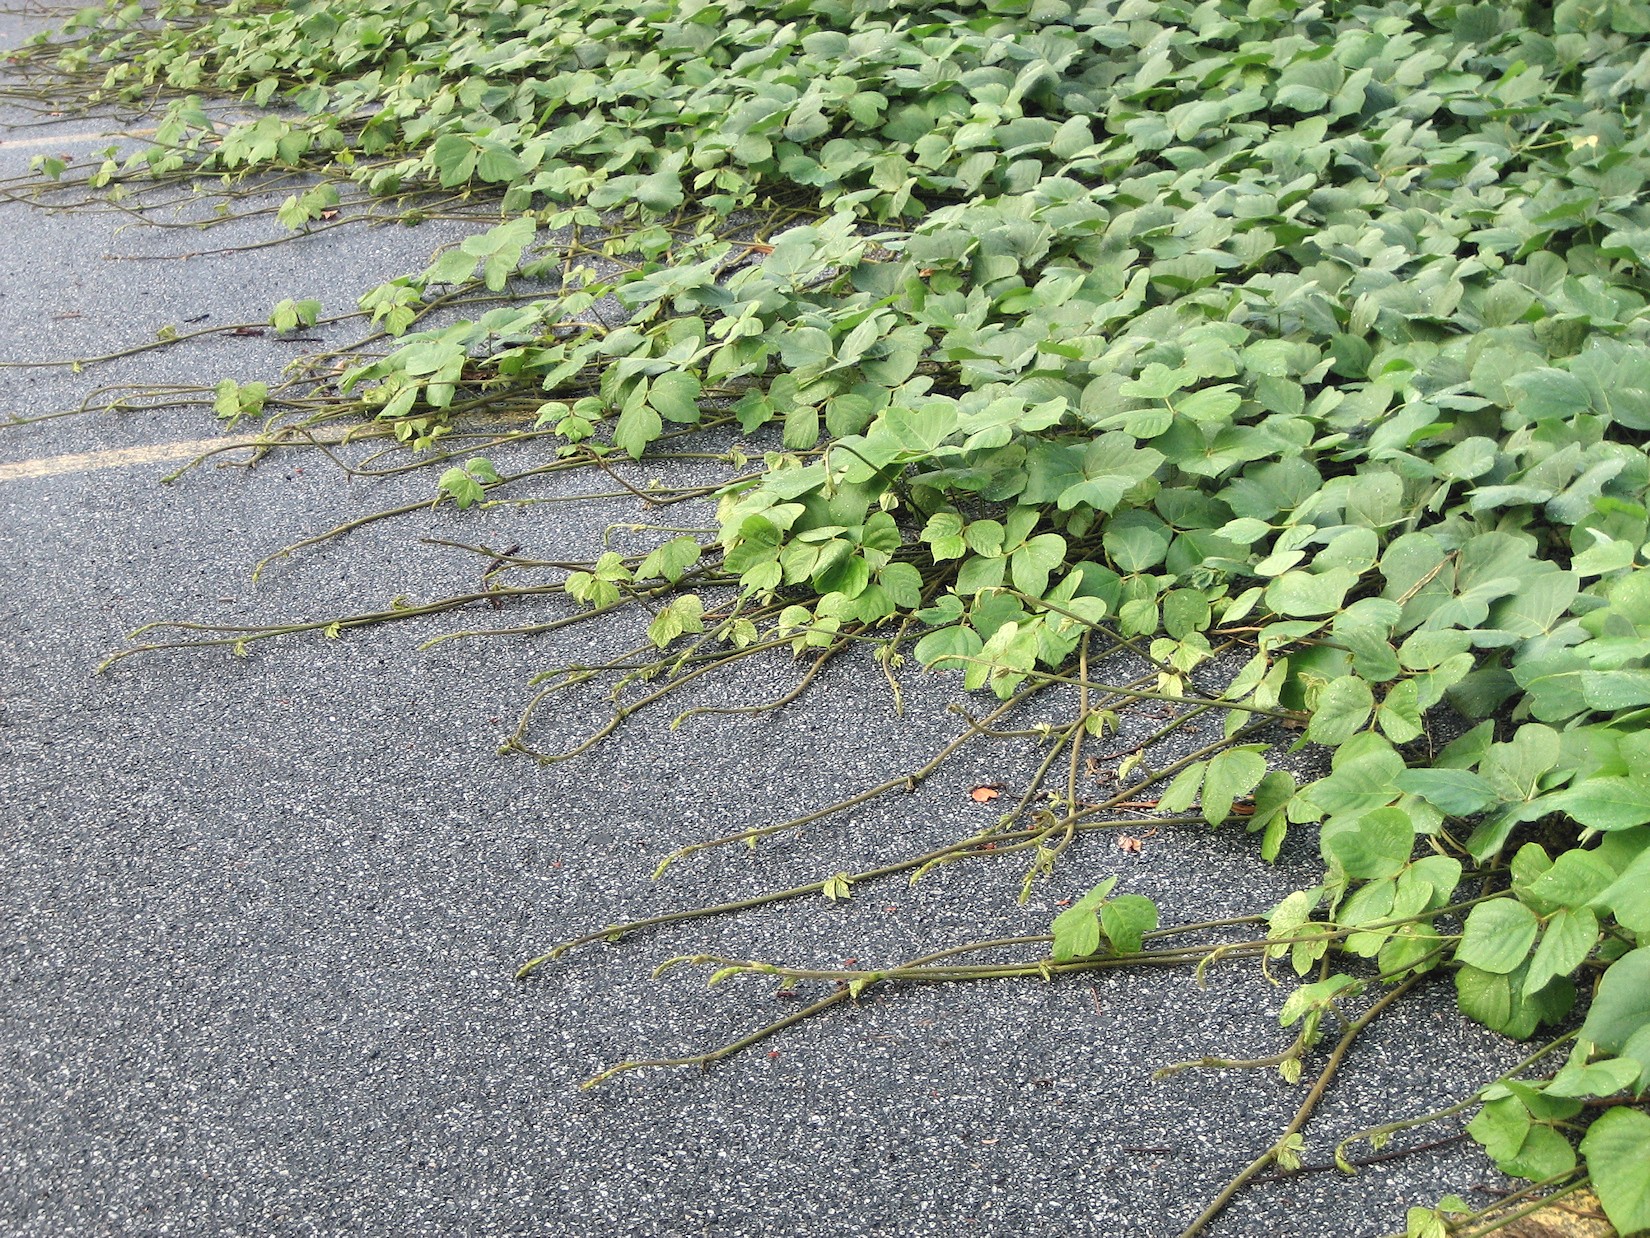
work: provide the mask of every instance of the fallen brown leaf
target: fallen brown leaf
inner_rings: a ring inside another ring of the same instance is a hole
[[[1004,784],[980,784],[972,788],[969,793],[971,799],[978,803],[987,803],[999,797],[1004,788]]]

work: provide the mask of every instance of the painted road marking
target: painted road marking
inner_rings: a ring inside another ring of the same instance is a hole
[[[217,449],[251,445],[259,440],[254,437],[217,437],[205,439],[46,457],[0,465],[0,482],[77,473],[96,470],[185,460]]]
[[[0,139],[0,149],[50,147],[73,143],[96,142],[117,142],[123,139],[132,139],[153,136],[157,131],[153,129],[142,129],[115,133],[75,133],[19,139]]]

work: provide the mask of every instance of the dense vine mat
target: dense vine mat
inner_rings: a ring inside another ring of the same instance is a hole
[[[1253,958],[1300,979],[1282,1014],[1295,1040],[1267,1064],[1304,1088],[1296,1119],[1185,1232],[1194,1234],[1250,1179],[1299,1163],[1303,1127],[1351,1041],[1434,972],[1451,973],[1463,1012],[1502,1033],[1541,1041],[1522,1068],[1461,1103],[1490,1159],[1540,1194],[1591,1187],[1621,1232],[1650,1228],[1650,946],[1650,517],[1650,350],[1646,346],[1648,6],[1621,0],[1550,5],[1119,3],[497,5],[409,2],[108,6],[14,56],[33,94],[160,114],[152,145],[84,162],[45,155],[13,196],[150,213],[201,180],[290,192],[275,213],[294,230],[489,208],[496,222],[358,301],[376,334],[281,386],[223,379],[210,402],[232,424],[262,416],[267,444],[306,441],[337,452],[373,433],[442,465],[433,497],[465,509],[508,501],[530,477],[588,472],[655,504],[716,499],[644,552],[591,559],[477,544],[485,584],[443,599],[276,625],[159,624],[116,657],[192,643],[227,647],[556,596],[584,609],[488,629],[529,634],[643,607],[631,647],[547,674],[503,748],[552,761],[586,752],[636,713],[788,648],[802,661],[796,688],[731,709],[780,707],[844,651],[917,662],[993,694],[959,741],[1042,737],[1046,756],[1026,787],[977,789],[1007,808],[989,828],[907,858],[726,904],[595,928],[522,967],[664,922],[807,897],[848,900],[873,880],[1004,854],[1025,861],[1028,892],[1084,835],[1139,818],[1249,829],[1257,859],[1275,859],[1292,831],[1315,834],[1324,875],[1255,918],[1162,927],[1152,900],[1104,882],[1032,936],[954,945],[877,971],[692,954],[717,980],[754,972],[806,998],[788,1018],[702,1055],[615,1065],[705,1063],[879,986]],[[557,693],[611,683],[611,722],[566,745],[539,739]],[[1135,737],[1100,793],[1088,763],[1138,702],[1169,706],[1161,733]],[[643,489],[620,462],[671,459],[721,475]],[[815,824],[814,813],[689,843],[666,861]],[[1415,1235],[1481,1224],[1455,1199],[1411,1213]],[[293,295],[272,306],[271,330],[314,326],[320,305]],[[889,770],[841,807],[919,782],[955,748],[916,771]],[[1208,740],[1166,763],[1153,747],[1179,728],[1213,722]],[[1323,768],[1298,776],[1274,759],[1281,739],[1330,755]],[[506,470],[479,444],[536,445],[540,461]],[[222,103],[276,108],[236,121]]]

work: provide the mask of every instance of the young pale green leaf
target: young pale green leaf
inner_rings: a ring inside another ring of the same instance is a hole
[[[443,473],[438,484],[439,490],[452,498],[456,506],[463,510],[483,498],[484,492],[482,484],[462,467],[451,467]]]
[[[1210,825],[1216,825],[1230,817],[1234,800],[1254,789],[1267,772],[1265,758],[1259,753],[1238,749],[1221,752],[1210,760],[1202,789],[1202,810],[1204,818]]]
[[[271,311],[270,324],[278,332],[285,332],[294,330],[300,327],[311,327],[315,325],[322,307],[319,301],[310,299],[295,301],[289,298],[278,301]]]
[[[1311,1012],[1327,1010],[1339,996],[1354,996],[1361,986],[1352,977],[1338,973],[1321,980],[1302,985],[1292,992],[1279,1012],[1279,1026],[1289,1027]]]
[[[1112,877],[1104,880],[1056,916],[1051,923],[1051,933],[1053,937],[1052,958],[1061,961],[1092,955],[1099,949],[1101,938],[1099,914],[1118,878]]]
[[[648,629],[647,635],[649,640],[656,648],[663,649],[683,633],[699,633],[703,631],[702,615],[704,610],[701,601],[696,594],[684,594],[674,599],[658,613]]]
[[[672,539],[656,548],[646,556],[636,570],[635,579],[642,580],[662,578],[672,583],[678,582],[698,561],[703,549],[693,537],[683,536]]]
[[[1125,894],[1110,900],[1100,908],[1100,924],[1114,952],[1118,954],[1134,954],[1141,949],[1144,934],[1158,928],[1158,913],[1155,902],[1141,895]]]

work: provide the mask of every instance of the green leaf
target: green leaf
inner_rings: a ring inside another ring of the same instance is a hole
[[[1177,414],[1202,422],[1226,422],[1241,404],[1241,397],[1229,383],[1201,389],[1183,398],[1174,401],[1174,410]]]
[[[1597,710],[1618,710],[1650,704],[1650,670],[1619,669],[1611,672],[1583,672],[1580,677],[1583,696],[1589,706]]]
[[[1098,952],[1101,940],[1101,926],[1098,914],[1117,881],[1115,876],[1104,880],[1055,917],[1050,926],[1053,939],[1052,956],[1057,962],[1088,956]]]
[[[1620,1057],[1583,1063],[1573,1057],[1542,1090],[1544,1097],[1570,1098],[1607,1097],[1626,1090],[1638,1080],[1641,1070],[1639,1063],[1626,1057]]]
[[[1110,431],[1096,438],[1083,452],[1078,465],[1082,479],[1064,487],[1058,493],[1057,506],[1065,512],[1082,504],[1101,512],[1109,513],[1115,510],[1129,490],[1151,477],[1164,462],[1164,455],[1155,449],[1138,446],[1131,435]]]
[[[684,633],[699,633],[703,631],[702,617],[703,609],[701,600],[695,594],[685,594],[675,599],[660,611],[648,628],[647,637],[656,648],[663,649]]]
[[[437,138],[430,151],[430,158],[437,172],[442,188],[453,188],[468,181],[474,172],[479,153],[474,145],[463,135],[449,133]]]
[[[1205,820],[1212,825],[1219,824],[1230,815],[1233,802],[1238,796],[1246,794],[1255,787],[1266,773],[1266,760],[1258,753],[1242,750],[1227,750],[1210,759],[1203,784],[1202,809]]]
[[[1477,905],[1468,915],[1456,954],[1457,961],[1485,972],[1504,975],[1511,972],[1524,962],[1536,940],[1540,925],[1534,913],[1514,898],[1496,898]]]
[[[647,397],[648,402],[663,419],[682,424],[695,424],[701,419],[698,404],[702,385],[694,374],[683,371],[669,371],[653,378]]]
[[[1108,523],[1102,539],[1105,549],[1119,571],[1126,574],[1143,572],[1162,562],[1173,539],[1172,531],[1161,521],[1147,513],[1131,512]]]
[[[1041,598],[1046,590],[1050,573],[1064,562],[1066,547],[1065,539],[1057,534],[1049,533],[1030,539],[1013,552],[1010,561],[1011,577],[1016,589],[1034,598]]]
[[[661,213],[673,210],[682,205],[685,197],[679,177],[674,171],[662,170],[650,176],[638,178],[631,191],[636,201],[651,211]]]
[[[697,563],[703,549],[692,537],[682,536],[670,540],[652,551],[643,559],[636,572],[635,579],[640,580],[663,578],[672,583],[679,581]]]
[[[1512,1158],[1525,1143],[1532,1126],[1531,1115],[1520,1100],[1512,1096],[1504,1096],[1486,1102],[1467,1125],[1467,1133],[1484,1148],[1487,1155],[1499,1164]]]
[[[1650,823],[1650,780],[1641,775],[1637,777],[1596,777],[1583,780],[1560,792],[1542,797],[1540,804],[1550,812],[1562,812],[1583,825],[1602,830],[1617,830]]]
[[[659,414],[647,404],[637,403],[624,409],[615,425],[612,436],[614,444],[624,450],[634,459],[640,459],[650,444],[658,439],[663,429]]]
[[[921,534],[921,540],[929,545],[931,556],[936,563],[963,557],[967,552],[967,546],[962,535],[964,526],[962,518],[953,511],[938,511],[930,517]]]
[[[859,597],[870,584],[871,576],[870,568],[863,556],[859,554],[850,554],[836,560],[829,566],[813,575],[812,583],[820,594],[839,593],[850,599]]]
[[[1322,690],[1306,732],[1306,739],[1330,747],[1340,746],[1365,726],[1374,708],[1373,694],[1368,684],[1358,676],[1346,675],[1334,679]]]
[[[1561,853],[1554,862],[1527,884],[1522,893],[1526,900],[1535,904],[1542,910],[1555,907],[1577,908],[1587,905],[1610,885],[1615,875],[1614,870],[1596,852],[1575,848]]]
[[[1574,987],[1564,980],[1555,980],[1534,997],[1526,998],[1522,995],[1522,966],[1506,974],[1493,973],[1468,965],[1456,969],[1455,980],[1459,1004],[1463,1013],[1493,1029],[1516,1039],[1529,1037],[1541,1022],[1554,1022],[1567,1012],[1574,998]]]
[[[1629,1235],[1650,1228],[1650,1116],[1630,1109],[1614,1108],[1601,1115],[1589,1127],[1580,1145],[1601,1204],[1609,1220],[1620,1234]]]
[[[1497,800],[1495,793],[1486,780],[1470,770],[1436,768],[1406,769],[1394,780],[1398,789],[1422,798],[1451,816],[1464,816],[1479,813]]]
[[[1143,934],[1157,928],[1158,913],[1155,903],[1144,895],[1121,895],[1105,903],[1100,909],[1100,924],[1115,954],[1133,954],[1141,950]]]
[[[461,467],[451,467],[443,473],[438,484],[439,490],[452,498],[456,506],[463,510],[483,498],[484,492],[482,485]]]
[[[949,659],[978,658],[983,646],[982,638],[970,628],[960,625],[954,625],[925,634],[915,645],[913,653],[923,666],[933,669],[942,669]],[[954,662],[955,669],[962,669],[968,664],[964,662]]]
[[[1370,879],[1396,876],[1407,863],[1414,848],[1415,832],[1409,817],[1400,808],[1381,808],[1356,818],[1334,817],[1324,826],[1320,834],[1320,845],[1325,859],[1353,878]]]
[[[1377,708],[1376,715],[1381,731],[1395,743],[1409,743],[1423,734],[1419,687],[1415,680],[1405,680],[1391,685]]]
[[[1309,785],[1303,795],[1325,813],[1332,816],[1361,814],[1388,804],[1397,797],[1396,778],[1405,768],[1403,759],[1381,740],[1380,746],[1351,754],[1343,747],[1330,774]],[[1355,742],[1364,743],[1369,736],[1359,736]]]
[[[1162,610],[1164,630],[1176,640],[1184,640],[1190,635],[1206,630],[1211,620],[1211,610],[1207,601],[1200,592],[1189,589],[1175,589],[1164,596]]]
[[[1512,1176],[1538,1181],[1569,1173],[1577,1166],[1576,1148],[1561,1134],[1550,1125],[1538,1124],[1531,1127],[1524,1142],[1515,1154],[1496,1163],[1499,1169]]]
[[[1525,996],[1533,996],[1556,976],[1568,976],[1579,967],[1598,942],[1599,930],[1596,918],[1585,906],[1577,909],[1562,908],[1548,919],[1532,960],[1522,991]]]
[[[1265,602],[1276,614],[1293,617],[1313,617],[1327,615],[1339,609],[1346,594],[1358,579],[1357,573],[1345,568],[1334,567],[1317,574],[1304,571],[1287,571],[1266,587]]]
[[[476,173],[482,180],[495,183],[506,183],[521,178],[525,169],[521,161],[510,149],[495,142],[489,141],[482,143],[476,165]]]
[[[1508,387],[1514,391],[1517,410],[1531,421],[1568,418],[1590,408],[1590,399],[1585,385],[1569,373],[1554,368],[1542,368],[1517,375],[1508,381]]]
[[[1642,946],[1624,955],[1611,964],[1601,980],[1581,1030],[1582,1039],[1590,1040],[1604,1053],[1619,1054],[1630,1038],[1650,1024],[1650,946]]]
[[[1621,926],[1641,934],[1650,932],[1650,848],[1646,848],[1610,883],[1591,900],[1591,906],[1610,911]]]

